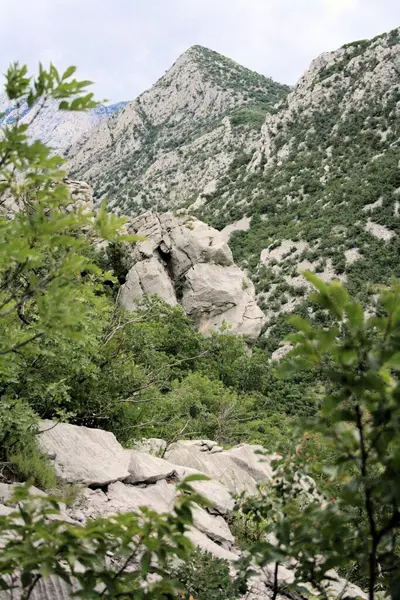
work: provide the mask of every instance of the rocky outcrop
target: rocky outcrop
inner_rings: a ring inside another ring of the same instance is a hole
[[[75,211],[79,209],[85,212],[92,212],[94,208],[93,191],[91,187],[86,183],[82,181],[78,181],[70,179],[65,179],[64,182],[67,186],[71,197],[71,203],[66,208],[70,211],[74,210]]]
[[[265,479],[272,480],[271,462],[275,456],[264,457],[256,454],[263,449],[261,447],[244,444],[228,450],[221,449],[212,441],[195,440],[193,441],[180,441],[173,444],[168,449],[165,456],[169,462],[179,465],[192,468],[204,473],[214,480],[227,487],[232,494],[239,494],[244,491],[250,494],[257,493],[257,483]]]
[[[57,475],[61,479],[69,483],[79,483],[87,485],[103,486],[129,477],[129,466],[130,458],[124,451],[113,434],[105,431],[71,425],[62,423],[56,424],[50,421],[43,421],[41,425],[38,439],[41,450],[47,455],[53,464]]]
[[[228,225],[223,229],[221,230],[221,234],[224,240],[228,243],[230,238],[234,233],[242,231],[248,231],[250,227],[251,218],[245,216],[240,219],[232,224]]]
[[[145,506],[159,513],[171,513],[177,494],[176,484],[187,476],[196,473],[206,474],[210,480],[193,482],[193,487],[209,501],[206,508],[197,505],[193,507],[194,524],[187,533],[188,538],[202,550],[233,563],[242,554],[229,527],[229,516],[234,507],[234,495],[238,493],[257,494],[257,483],[268,484],[274,476],[272,465],[275,455],[260,455],[261,447],[244,444],[225,450],[211,440],[178,441],[168,447],[162,440],[145,440],[133,450],[124,450],[112,434],[105,431],[46,421],[41,424],[39,440],[42,449],[54,463],[58,475],[65,481],[81,485],[81,491],[73,507],[61,506],[61,514],[49,516],[80,525],[90,518],[111,516],[120,513],[134,512]],[[30,596],[34,600],[70,600],[73,591],[56,576],[43,579]],[[269,599],[273,575],[273,566],[267,566],[251,579],[251,588],[245,599],[264,600]],[[345,587],[347,597],[366,597],[361,590],[332,573],[332,581],[328,582],[330,599],[340,597]],[[14,509],[9,504],[16,484],[0,484],[0,515],[7,515]],[[289,565],[279,565],[278,579],[281,584],[291,583],[294,577]],[[142,451],[149,448],[157,452],[162,447],[167,460]],[[301,488],[307,493],[313,493],[309,482],[305,481]],[[0,600],[11,600],[12,596],[5,592],[0,592]],[[37,496],[45,494],[32,486],[30,493]],[[281,598],[286,595],[282,589]]]
[[[298,114],[303,120],[322,110],[330,110],[338,102],[338,122],[335,129],[345,120],[351,111],[359,110],[374,97],[378,97],[386,103],[389,98],[388,87],[398,80],[400,38],[398,29],[390,33],[381,35],[369,40],[363,40],[348,44],[332,52],[326,52],[315,59],[296,85],[291,93],[286,97],[281,110],[275,115],[267,116],[261,132],[261,146],[255,156],[253,165],[258,166],[262,163],[264,167],[272,163],[275,157],[285,161],[290,151],[297,151],[301,149],[295,146],[298,141],[292,133],[292,123],[298,120]],[[289,133],[287,142],[277,150],[276,145],[277,133]]]
[[[219,231],[192,217],[184,216],[177,217],[170,213],[159,214],[148,212],[130,221],[127,227],[128,232],[146,238],[133,246],[127,247],[125,260],[129,269],[125,284],[120,288],[119,303],[128,310],[135,310],[138,301],[145,295],[157,294],[170,305],[180,304],[199,326],[200,331],[205,333],[218,330],[225,325],[232,332],[243,335],[250,341],[255,340],[260,333],[263,322],[263,313],[256,303],[254,286],[243,271],[234,265],[231,251],[224,238]]]

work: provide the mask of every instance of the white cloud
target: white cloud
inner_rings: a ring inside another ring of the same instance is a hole
[[[202,44],[225,54],[247,66],[286,83],[294,83],[317,54],[356,39],[371,37],[400,24],[400,5],[397,0],[149,0],[33,0],[19,0],[8,5],[0,23],[0,68],[3,73],[11,59],[26,62],[32,67],[40,60],[47,62],[51,60],[62,68],[70,64],[77,64],[83,77],[95,80],[97,95],[115,100],[132,98],[148,87],[169,67],[179,54],[194,44]]]

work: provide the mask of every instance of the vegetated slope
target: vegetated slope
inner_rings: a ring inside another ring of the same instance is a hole
[[[198,215],[219,228],[246,215],[252,216],[250,230],[235,234],[230,241],[237,262],[246,265],[254,280],[270,325],[276,321],[278,312],[291,312],[296,305],[302,304],[307,291],[298,272],[311,268],[326,280],[339,277],[368,304],[376,291],[376,284],[388,282],[391,277],[400,275],[400,31],[396,29],[373,39],[355,42],[318,57],[275,113],[267,117],[262,129],[259,150],[251,157],[238,158],[225,177],[220,180],[216,190],[199,209]]]
[[[133,214],[142,212],[148,208],[167,209],[179,205],[189,206],[202,194],[206,195],[214,190],[217,182],[238,155],[255,149],[261,126],[267,112],[288,93],[289,88],[243,67],[222,55],[200,46],[194,46],[185,52],[153,87],[128,104],[120,111],[83,136],[68,152],[71,174],[90,183],[94,188],[96,199],[107,197],[112,209]]]
[[[23,124],[31,124],[29,128],[30,136],[34,139],[38,139],[59,152],[63,152],[85,132],[100,124],[105,119],[117,112],[127,103],[125,102],[107,105],[100,105],[94,109],[84,112],[61,111],[58,109],[59,101],[48,99],[43,105],[30,107],[25,102],[19,107],[8,99],[5,93],[0,96],[0,125],[2,126],[13,123],[18,117]]]

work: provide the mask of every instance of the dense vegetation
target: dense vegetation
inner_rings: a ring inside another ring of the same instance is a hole
[[[278,477],[255,498],[242,498],[235,518],[237,531],[258,564],[278,572],[279,566],[291,562],[296,579],[287,591],[310,595],[305,583],[325,598],[324,582],[333,567],[367,589],[370,600],[380,591],[399,597],[400,457],[399,373],[400,369],[400,285],[383,288],[372,315],[364,311],[361,302],[353,301],[338,282],[327,285],[310,272],[306,278],[317,290],[288,325],[278,321],[272,336],[298,330],[288,337],[294,348],[276,374],[267,340],[250,354],[242,339],[222,332],[203,339],[180,307],[170,307],[156,298],[147,298],[133,316],[114,307],[119,273],[113,271],[118,247],[135,241],[118,233],[123,223],[100,208],[95,216],[72,205],[61,164],[42,143],[28,141],[26,126],[17,121],[5,127],[0,143],[1,216],[0,221],[0,455],[2,477],[31,477],[42,488],[57,486],[54,475],[36,446],[36,425],[41,417],[109,429],[126,445],[143,436],[212,438],[227,445],[240,441],[260,441],[267,450],[282,448],[276,463]],[[181,494],[171,515],[163,517],[145,509],[139,514],[92,521],[81,527],[48,517],[62,508],[51,498],[29,500],[25,488],[18,490],[14,513],[0,517],[0,537],[4,540],[0,560],[0,588],[20,587],[26,600],[40,580],[54,573],[79,585],[79,597],[138,598],[214,597],[239,598],[251,573],[248,553],[236,566],[240,575],[231,582],[228,564],[194,552],[184,534],[192,522],[191,502],[203,502],[186,481],[180,485]],[[28,78],[26,69],[14,64],[8,72],[6,90],[10,100],[25,100],[33,107],[48,95],[60,101],[60,109],[83,109],[94,104],[84,90],[88,82],[73,81],[73,68],[61,75],[53,66],[35,79]],[[378,171],[390,180],[392,154],[387,152],[388,169]],[[389,271],[377,272],[378,283],[387,283]],[[356,295],[365,300],[362,289],[353,284]],[[106,252],[99,252],[99,240],[105,241]],[[279,590],[275,581],[271,594],[276,598]],[[175,556],[184,562],[170,564]]]

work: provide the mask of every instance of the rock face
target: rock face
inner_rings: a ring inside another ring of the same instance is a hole
[[[227,172],[233,159],[254,147],[263,117],[288,91],[288,87],[249,70],[222,55],[200,46],[194,46],[178,58],[172,67],[155,84],[152,88],[127,104],[118,112],[83,135],[67,152],[72,174],[93,184],[96,198],[109,197],[112,205],[124,214],[139,214],[151,206],[169,208],[192,199],[201,205],[211,194],[216,180]]]
[[[232,494],[239,494],[244,491],[250,494],[256,493],[258,482],[264,479],[271,480],[272,476],[271,462],[274,457],[262,457],[255,454],[262,448],[245,444],[225,451],[218,448],[215,442],[196,440],[194,441],[182,441],[172,444],[165,454],[168,461],[178,465],[192,468],[202,472],[227,487]]]
[[[134,310],[137,302],[145,295],[157,294],[170,305],[181,304],[185,310],[198,324],[200,331],[205,333],[219,329],[225,324],[232,332],[243,335],[250,341],[255,340],[260,333],[263,322],[263,313],[256,304],[254,287],[243,271],[233,264],[232,253],[221,233],[195,218],[186,216],[176,217],[171,213],[156,214],[148,212],[130,221],[127,231],[147,238],[128,250],[126,261],[130,267],[126,280],[120,291],[119,303],[128,310]]]
[[[57,476],[66,482],[102,486],[129,477],[129,466],[130,458],[123,450],[113,434],[105,431],[93,429],[60,423],[56,425],[50,421],[44,421],[41,425],[41,432],[38,437],[40,448],[53,462]]]
[[[195,505],[193,511],[194,525],[188,532],[189,539],[202,550],[229,561],[235,561],[241,554],[229,526],[229,516],[234,507],[233,495],[243,491],[249,494],[257,494],[257,483],[262,482],[267,486],[273,477],[272,460],[276,457],[257,454],[261,447],[244,444],[225,450],[210,440],[177,441],[169,447],[161,440],[145,440],[134,450],[124,450],[109,432],[46,421],[41,424],[42,433],[38,436],[41,447],[53,459],[57,473],[63,480],[73,483],[82,484],[80,497],[72,507],[62,506],[61,515],[51,517],[78,524],[95,517],[106,517],[121,513],[139,511],[141,506],[145,506],[159,513],[171,513],[177,494],[176,483],[194,473],[202,473],[211,478],[207,481],[192,482],[193,487],[209,501],[208,509]],[[71,600],[72,590],[56,576],[41,581],[30,597],[34,600]],[[271,583],[273,579],[273,568],[266,567],[263,572],[252,578],[250,593],[245,597],[254,600],[269,600],[271,593]],[[330,590],[329,597],[334,598],[340,597],[345,587],[347,597],[365,597],[362,591],[339,577],[333,572],[332,581],[327,583]],[[0,515],[7,515],[13,510],[9,502],[16,484],[0,484]],[[289,566],[280,565],[279,570],[279,583],[290,583],[294,578]],[[160,448],[166,449],[167,461],[142,450],[151,448],[156,451]],[[0,591],[0,600],[9,600],[16,597]],[[45,493],[32,487],[30,493],[41,496]],[[286,595],[283,589],[280,597]]]

